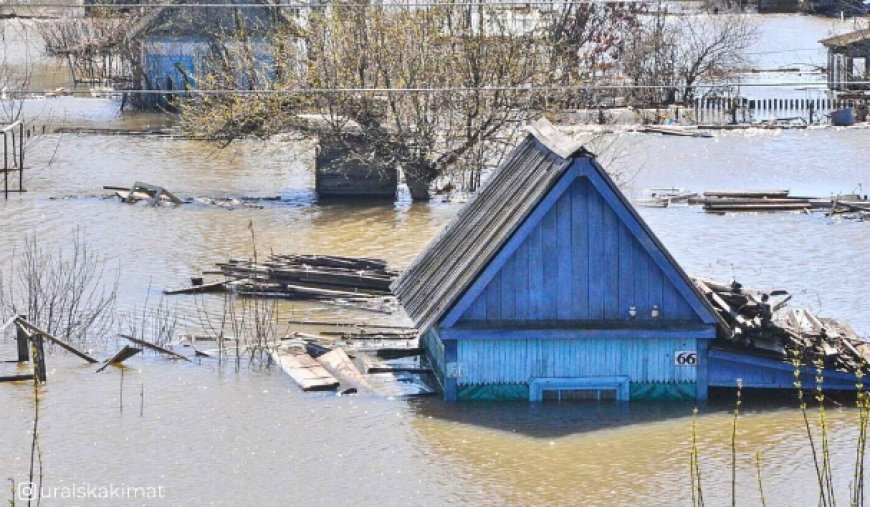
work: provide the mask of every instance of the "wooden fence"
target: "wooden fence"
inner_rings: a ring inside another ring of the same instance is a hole
[[[19,120],[0,128],[3,138],[2,168],[4,188],[4,197],[7,198],[10,192],[23,192],[23,172],[25,131],[23,122]],[[10,190],[9,185],[9,174],[12,172],[18,172],[18,190]]]
[[[719,97],[712,98],[699,98],[695,100],[696,123],[701,124],[716,124],[761,122],[779,119],[802,119],[808,123],[827,123],[829,114],[834,111],[848,107],[855,107],[855,100],[836,100],[828,98],[784,98],[754,99]]]

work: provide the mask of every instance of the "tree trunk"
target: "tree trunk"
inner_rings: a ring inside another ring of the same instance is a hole
[[[431,185],[437,176],[437,172],[434,167],[424,162],[419,162],[415,163],[407,163],[403,165],[403,169],[405,180],[414,201],[427,201],[431,199],[430,190]]]

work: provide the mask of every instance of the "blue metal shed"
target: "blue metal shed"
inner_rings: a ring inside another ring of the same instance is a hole
[[[527,137],[490,178],[479,194],[465,206],[394,284],[393,290],[420,331],[421,339],[448,401],[471,399],[679,399],[706,399],[709,385],[733,387],[740,376],[750,387],[792,387],[790,365],[770,358],[745,358],[741,353],[722,351],[707,354],[722,320],[590,153],[557,132],[548,122],[540,121],[531,126]],[[846,386],[848,379],[833,377],[831,381]]]

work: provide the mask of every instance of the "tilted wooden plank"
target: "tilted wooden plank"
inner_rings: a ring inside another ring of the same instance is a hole
[[[335,374],[346,379],[357,386],[370,390],[374,390],[342,348],[337,348],[317,358],[318,362]]]
[[[304,391],[325,390],[333,390],[339,386],[339,382],[321,365],[307,354],[300,354],[296,355],[288,353],[284,353],[276,351],[271,355],[275,361]]]
[[[112,357],[104,362],[95,372],[100,372],[107,368],[111,364],[119,364],[142,351],[142,348],[132,347],[127,345],[120,350]]]

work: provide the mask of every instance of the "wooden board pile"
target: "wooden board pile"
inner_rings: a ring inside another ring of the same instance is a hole
[[[789,190],[739,190],[735,191],[708,191],[703,193],[703,198],[695,202],[702,204],[705,211],[715,213],[738,212],[777,211],[803,211],[812,209],[812,203],[809,198],[797,197],[789,197]]]
[[[389,286],[397,276],[397,272],[389,269],[384,260],[320,255],[272,255],[266,260],[258,263],[248,260],[233,259],[216,265],[218,270],[203,273],[223,276],[224,280],[203,284],[201,278],[193,279],[194,284],[188,287],[164,289],[164,293],[168,295],[228,291],[247,296],[273,297],[298,300],[316,300],[347,303],[361,309],[391,314],[397,307]]]
[[[861,221],[870,220],[870,203],[865,196],[864,200],[858,199],[859,200],[837,199],[833,201],[830,212],[830,216],[842,216],[843,218],[859,220]]]
[[[385,260],[312,255],[270,255],[266,262],[258,263],[242,260],[231,260],[226,263],[218,263],[219,273],[234,281],[233,289],[242,294],[256,294],[301,299],[371,296],[386,296],[391,294],[390,285],[398,274],[388,269]]]
[[[344,389],[341,394],[369,393],[390,396],[420,396],[434,393],[430,376],[432,372],[418,343],[416,330],[399,326],[362,327],[323,322],[314,325],[323,328],[315,333],[298,331],[293,333],[284,346],[274,351],[272,357],[281,368],[305,391],[337,390],[341,385]]]
[[[722,345],[750,349],[756,354],[779,357],[784,360],[791,360],[796,350],[806,365],[822,359],[826,368],[852,372],[862,369],[870,371],[867,366],[870,361],[870,344],[856,334],[849,325],[827,318],[819,318],[807,309],[795,309],[786,307],[792,296],[781,290],[766,292],[745,288],[737,282],[725,284],[702,278],[694,278],[694,282],[716,310],[726,325],[725,334]]]
[[[703,195],[689,199],[689,204],[702,205],[706,212],[718,214],[741,212],[767,212],[798,211],[802,212],[823,211],[831,215],[839,213],[866,213],[870,216],[870,205],[865,196],[855,195],[846,195],[826,198],[820,197],[792,196],[789,190],[775,190],[713,190],[704,192]]]

